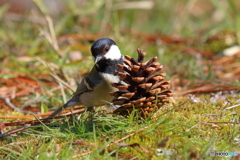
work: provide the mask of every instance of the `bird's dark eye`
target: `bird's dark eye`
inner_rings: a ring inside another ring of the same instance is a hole
[[[106,47],[105,50],[107,53],[109,51],[109,47]]]

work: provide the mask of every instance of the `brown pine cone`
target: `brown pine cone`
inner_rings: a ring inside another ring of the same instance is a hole
[[[170,86],[170,82],[163,79],[167,75],[164,73],[159,73],[163,66],[155,61],[159,58],[155,57],[144,63],[143,60],[146,55],[141,49],[138,49],[138,60],[135,59],[129,56],[125,56],[124,65],[118,65],[123,72],[116,72],[116,76],[117,74],[125,84],[117,83],[112,83],[112,85],[120,90],[113,92],[109,93],[116,98],[111,102],[115,105],[119,105],[122,106],[118,108],[113,112],[122,115],[128,115],[135,109],[137,109],[141,116],[147,115],[151,112],[158,110],[163,104],[168,103],[173,91],[169,90]]]

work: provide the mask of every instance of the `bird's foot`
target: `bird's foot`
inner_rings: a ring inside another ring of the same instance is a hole
[[[105,111],[111,111],[116,109],[122,107],[121,105],[114,105],[113,103],[109,103],[109,104],[111,107]]]

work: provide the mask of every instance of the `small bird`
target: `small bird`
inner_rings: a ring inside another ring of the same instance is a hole
[[[113,83],[119,83],[121,82],[119,77],[115,75],[115,71],[120,71],[117,64],[122,64],[123,66],[123,61],[124,57],[121,53],[116,43],[112,40],[108,38],[103,38],[98,40],[92,45],[91,50],[92,55],[94,59],[95,64],[89,74],[81,81],[76,90],[73,94],[72,98],[66,103],[51,114],[47,118],[52,118],[60,112],[65,108],[72,106],[80,105],[84,105],[86,107],[91,107],[103,105],[107,102],[111,102],[114,97],[108,93],[118,90],[110,85]]]
[[[66,103],[60,107],[58,109],[48,116],[48,118],[52,118],[60,112],[65,108],[72,106],[80,105],[84,105],[86,107],[100,106],[112,101],[114,97],[110,96],[109,92],[117,91],[117,89],[111,86],[111,83],[122,83],[119,77],[115,75],[115,71],[120,71],[117,64],[122,64],[123,66],[123,61],[124,57],[121,53],[118,47],[114,41],[108,38],[103,38],[98,40],[92,45],[91,49],[92,55],[94,59],[95,64],[89,74],[81,81],[76,90],[73,94],[72,98]],[[22,131],[29,127],[19,127],[2,134],[0,134],[0,138],[4,137],[17,132]],[[34,125],[37,126],[39,125]]]

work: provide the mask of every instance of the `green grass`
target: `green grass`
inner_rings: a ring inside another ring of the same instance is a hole
[[[183,99],[179,101],[179,105],[170,104],[163,107],[153,116],[156,118],[143,120],[131,116],[127,118],[123,118],[118,116],[103,116],[100,111],[93,116],[86,113],[79,118],[75,117],[55,122],[49,127],[43,127],[41,131],[34,128],[17,137],[8,137],[1,141],[1,155],[6,159],[31,159],[38,156],[38,159],[53,158],[69,158],[88,151],[94,151],[84,158],[89,158],[114,159],[117,157],[113,154],[120,152],[128,155],[135,156],[141,159],[172,159],[176,158],[185,159],[190,159],[190,155],[194,153],[201,159],[210,159],[209,154],[210,151],[219,151],[232,152],[237,151],[238,121],[237,113],[239,113],[239,109],[223,110],[226,107],[220,103],[216,104],[209,102],[209,97],[203,96],[200,103],[192,103]],[[121,138],[143,129],[143,130],[118,143],[131,144],[136,143],[145,149],[138,148],[138,146],[132,147],[128,146],[124,147],[114,144],[109,147],[105,147]],[[87,145],[72,145],[77,141],[82,141],[88,144],[94,145],[96,147],[91,147]],[[165,145],[158,146],[165,137],[169,137]],[[207,123],[212,121],[217,122],[230,122],[217,124]],[[163,150],[163,155],[158,155],[157,149]],[[109,153],[106,149],[112,150],[113,153]]]
[[[239,1],[230,0],[227,2],[183,0],[177,1],[154,1],[154,6],[151,10],[143,9],[129,9],[111,10],[111,2],[113,8],[119,1],[112,0],[90,1],[84,6],[80,8],[73,2],[62,0],[68,9],[56,17],[46,10],[46,6],[39,0],[35,0],[40,10],[36,11],[36,15],[31,12],[27,12],[14,20],[4,17],[9,14],[4,12],[5,8],[0,7],[0,22],[0,68],[6,71],[11,71],[7,74],[0,74],[0,80],[7,80],[18,76],[28,77],[38,82],[41,87],[41,92],[32,91],[30,94],[12,99],[15,105],[21,105],[35,97],[42,97],[31,105],[36,107],[43,112],[55,109],[67,100],[76,88],[77,82],[83,74],[89,71],[93,63],[89,49],[92,43],[86,38],[76,38],[75,35],[87,35],[95,40],[102,37],[110,37],[116,41],[123,54],[137,57],[136,48],[143,48],[147,53],[146,60],[155,56],[159,56],[159,62],[164,65],[164,70],[167,74],[167,80],[188,80],[187,84],[180,81],[178,85],[173,85],[171,89],[176,90],[207,83],[214,83],[221,78],[215,71],[209,57],[203,57],[199,60],[197,56],[188,54],[184,50],[188,48],[193,48],[202,51],[211,51],[217,57],[221,57],[223,49],[239,43],[239,26],[238,19]],[[209,157],[210,151],[228,152],[239,152],[239,116],[240,110],[239,106],[231,109],[225,109],[239,103],[240,94],[227,94],[225,100],[218,99],[212,101],[209,94],[196,94],[200,99],[199,103],[190,102],[187,96],[173,97],[171,103],[164,106],[156,113],[146,119],[142,119],[133,114],[128,117],[123,117],[104,112],[102,108],[98,109],[96,114],[86,112],[80,115],[74,115],[70,118],[55,120],[49,125],[31,129],[15,136],[9,136],[0,140],[0,159],[112,159],[132,159],[121,156],[121,153],[140,159],[201,159],[231,159],[231,157]],[[175,37],[181,37],[189,42],[180,41],[180,43],[160,41],[159,34],[168,38]],[[77,50],[81,52],[83,59],[70,61],[68,55]],[[7,116],[22,115],[16,112],[6,111],[1,108],[0,115]],[[58,80],[49,75],[50,73],[59,76],[62,81],[67,82],[67,87]],[[226,36],[234,34],[232,44],[225,42]],[[43,21],[35,22],[29,20],[33,16],[37,16]],[[239,90],[239,79],[231,82]],[[221,38],[209,41],[215,34]],[[48,17],[52,20],[53,24],[45,22]],[[58,41],[58,46],[54,46],[55,37]],[[9,86],[0,82],[0,87]],[[159,37],[152,41],[147,38]],[[42,82],[48,82],[53,85],[48,85]],[[50,41],[45,37],[50,35]],[[124,140],[114,143],[124,137]],[[214,14],[221,16],[214,18]],[[239,59],[235,59],[236,64]]]

